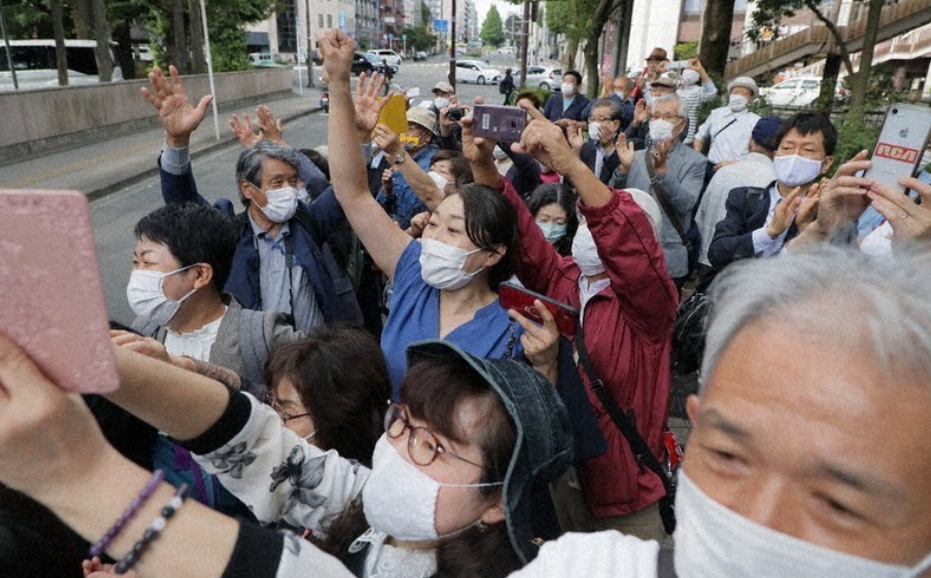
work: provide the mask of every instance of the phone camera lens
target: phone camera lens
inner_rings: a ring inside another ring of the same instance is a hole
[[[899,110],[897,108],[893,108],[891,112],[893,113],[891,114],[898,114]]]

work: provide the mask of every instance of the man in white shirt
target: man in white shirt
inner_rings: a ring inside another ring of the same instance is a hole
[[[703,152],[706,143],[711,143],[707,157],[716,170],[725,164],[741,160],[748,155],[747,144],[754,126],[760,117],[749,110],[749,106],[758,95],[759,90],[754,80],[748,77],[738,77],[728,84],[729,105],[714,109],[706,121],[697,129],[692,146],[696,151]]]
[[[768,257],[778,254],[783,246],[814,219],[817,202],[815,197],[808,198],[809,188],[832,166],[837,142],[837,132],[830,120],[822,114],[802,112],[788,119],[779,129],[773,166],[776,180],[764,189],[749,187],[734,188],[727,196],[725,218],[717,224],[707,255],[711,267],[722,268],[735,260],[756,256]]]
[[[739,187],[756,187],[765,188],[775,180],[773,161],[777,133],[783,121],[777,116],[761,118],[754,127],[748,147],[749,153],[748,158],[723,167],[715,173],[703,195],[695,215],[695,220],[701,235],[701,251],[699,257],[699,264],[710,268],[707,253],[717,225],[726,215],[725,204],[730,191]]]

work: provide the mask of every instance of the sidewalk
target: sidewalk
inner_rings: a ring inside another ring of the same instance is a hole
[[[0,168],[0,189],[70,189],[84,191],[91,201],[156,174],[156,161],[164,139],[164,130],[159,126],[83,146],[28,159]],[[227,122],[231,114],[249,112],[251,118],[257,102],[249,108],[226,109],[220,104],[218,116],[220,139],[216,139],[212,109],[208,107],[208,114],[201,126],[192,136],[190,155],[194,158],[221,147],[236,143]],[[294,95],[268,102],[278,119],[287,121],[320,111],[318,104],[322,90],[319,86],[315,88],[304,88],[304,97]]]

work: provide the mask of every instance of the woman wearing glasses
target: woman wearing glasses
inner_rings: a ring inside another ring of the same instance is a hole
[[[352,573],[305,540],[236,521],[177,496],[178,492],[120,456],[104,439],[85,406],[47,380],[18,347],[0,335],[0,481],[39,500],[90,542],[106,536],[104,551],[115,559],[129,560],[139,576],[242,577],[349,577],[506,576],[537,554],[533,539],[531,487],[561,473],[571,460],[572,440],[566,411],[550,382],[524,364],[508,360],[482,360],[442,340],[417,344],[408,349],[409,369],[401,386],[402,403],[390,405],[383,435],[375,446],[372,469],[311,445],[286,428],[273,409],[246,393],[234,391],[204,377],[125,350],[116,351],[122,386],[108,398],[182,442],[197,455],[198,462],[248,505],[262,524],[281,522],[327,532],[321,548],[334,553]]]

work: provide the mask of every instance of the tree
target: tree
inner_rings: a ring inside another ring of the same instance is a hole
[[[705,10],[702,19],[702,30],[699,54],[701,61],[709,74],[719,77],[723,77],[728,58],[734,11],[734,0],[707,0]]]
[[[485,44],[496,48],[505,42],[502,19],[496,5],[492,4],[482,25],[480,37]]]
[[[872,69],[873,49],[878,32],[881,11],[885,0],[852,0],[858,3],[868,3],[869,8],[859,69],[855,74],[849,51],[835,22],[837,14],[824,14],[817,0],[758,0],[757,9],[753,16],[752,26],[747,33],[752,40],[758,40],[764,29],[770,31],[778,39],[778,26],[782,19],[794,15],[798,9],[808,8],[815,16],[828,29],[834,40],[827,53],[825,71],[822,77],[821,92],[816,104],[821,110],[829,110],[834,104],[834,91],[839,73],[841,63],[846,67],[851,88],[851,108],[862,106],[865,101]]]
[[[407,26],[402,29],[400,33],[407,36],[406,42],[409,50],[426,52],[431,50],[435,45],[437,38],[434,34],[430,34],[426,25],[422,24],[416,26]]]

